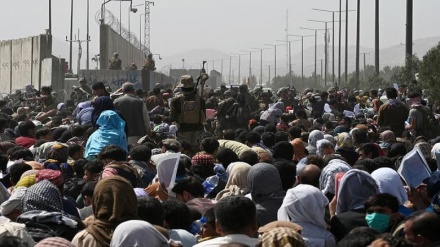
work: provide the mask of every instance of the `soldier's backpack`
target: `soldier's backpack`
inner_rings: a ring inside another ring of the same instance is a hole
[[[203,122],[204,120],[204,113],[202,112],[201,105],[201,100],[199,96],[197,95],[195,99],[191,101],[185,100],[185,97],[180,97],[181,105],[180,124],[198,124]]]
[[[432,111],[428,110],[424,108],[415,108],[418,110],[423,114],[423,125],[416,129],[416,132],[419,137],[421,135],[429,139],[431,139],[435,138],[440,135],[440,123],[436,118]]]

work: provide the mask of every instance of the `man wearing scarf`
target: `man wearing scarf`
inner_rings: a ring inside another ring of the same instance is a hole
[[[408,115],[408,109],[403,103],[396,99],[397,97],[397,90],[394,88],[386,88],[386,94],[388,101],[379,108],[378,113],[378,117],[377,122],[380,127],[388,126],[394,132],[396,137],[402,137],[402,134],[405,128],[404,124],[407,119]]]

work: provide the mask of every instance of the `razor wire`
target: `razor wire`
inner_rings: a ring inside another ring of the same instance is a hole
[[[145,45],[141,44],[137,36],[132,32],[130,32],[112,12],[106,9],[105,8],[104,16],[104,20],[101,19],[102,11],[100,10],[96,13],[95,17],[95,21],[99,24],[105,24],[109,26],[112,30],[119,34],[124,39],[138,49],[143,53],[147,55],[151,53],[147,47]]]

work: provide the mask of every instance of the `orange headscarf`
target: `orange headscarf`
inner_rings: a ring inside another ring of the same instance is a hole
[[[305,147],[303,142],[301,138],[296,138],[290,143],[293,145],[294,153],[294,161],[296,161],[298,162],[303,158],[307,156],[305,152]]]

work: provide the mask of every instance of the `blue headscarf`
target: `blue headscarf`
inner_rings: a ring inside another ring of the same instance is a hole
[[[96,155],[105,147],[109,145],[116,145],[128,152],[127,141],[125,131],[125,122],[115,111],[107,110],[102,112],[98,119],[96,123],[100,126],[89,138],[86,145],[85,156],[86,158],[91,155]]]
[[[92,114],[92,123],[93,127],[97,127],[98,124],[97,121],[103,111],[109,110],[113,110],[114,112],[115,108],[113,102],[111,98],[106,96],[100,96],[93,102],[93,106],[94,108]]]

